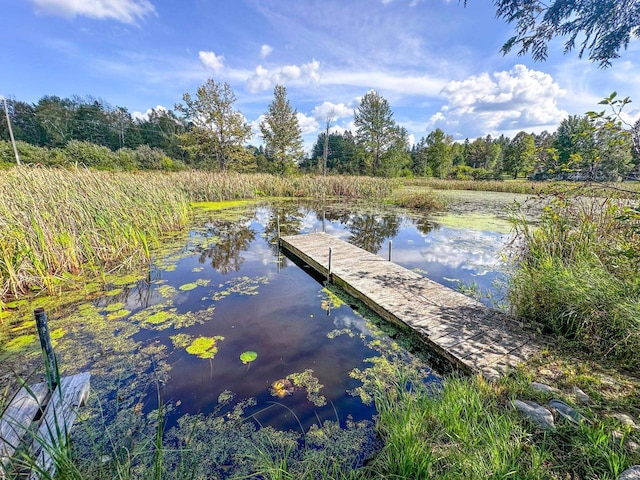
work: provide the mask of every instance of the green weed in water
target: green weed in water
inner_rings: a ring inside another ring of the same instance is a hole
[[[190,345],[186,347],[187,353],[198,356],[199,358],[206,359],[213,359],[218,351],[218,347],[217,346],[218,342],[223,341],[225,337],[219,336],[213,337],[199,337],[193,340]]]

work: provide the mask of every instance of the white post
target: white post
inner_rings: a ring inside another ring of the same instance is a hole
[[[8,128],[15,156],[17,165],[21,164],[18,151],[17,148],[13,134],[9,116],[8,111],[7,103],[5,97],[0,97],[1,98],[2,98],[4,104],[4,108],[6,116]]]
[[[328,267],[327,281],[328,280],[329,282],[331,277],[332,261],[332,247],[329,247]]]

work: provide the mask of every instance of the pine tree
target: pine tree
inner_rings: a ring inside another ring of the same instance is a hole
[[[272,172],[282,175],[288,175],[294,173],[298,168],[298,163],[304,154],[302,138],[297,116],[297,110],[293,110],[286,95],[286,87],[277,84],[274,90],[274,99],[269,105],[264,119],[260,124],[260,130],[265,143],[265,156],[270,163]]]

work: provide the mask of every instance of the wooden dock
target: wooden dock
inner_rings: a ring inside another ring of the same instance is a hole
[[[21,471],[30,480],[36,480],[42,476],[53,479],[55,472],[55,464],[51,453],[67,448],[68,437],[76,417],[78,408],[85,403],[89,393],[90,383],[90,374],[86,372],[61,378],[60,383],[52,393],[46,381],[29,387],[23,386],[12,400],[0,419],[0,479],[4,479],[12,471]],[[19,446],[30,459],[13,457]],[[24,473],[24,469],[30,467],[31,471]]]
[[[329,253],[331,248],[330,280],[361,301],[386,320],[412,328],[434,352],[467,372],[479,372],[489,378],[495,378],[526,359],[540,349],[540,343],[534,337],[532,332],[525,329],[514,319],[505,314],[489,308],[462,294],[428,279],[419,274],[325,233],[310,234],[281,237],[280,244],[282,248],[308,265],[323,276],[329,276]]]

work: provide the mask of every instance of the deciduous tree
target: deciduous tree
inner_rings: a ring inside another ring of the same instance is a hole
[[[244,170],[252,157],[243,144],[251,137],[251,129],[242,113],[234,108],[236,97],[228,83],[221,84],[216,82],[212,79],[208,79],[204,85],[200,86],[197,90],[195,98],[188,93],[183,94],[183,103],[175,105],[176,110],[183,113],[190,128],[180,137],[186,149],[202,163],[209,163],[212,168],[223,171],[230,170]]]

